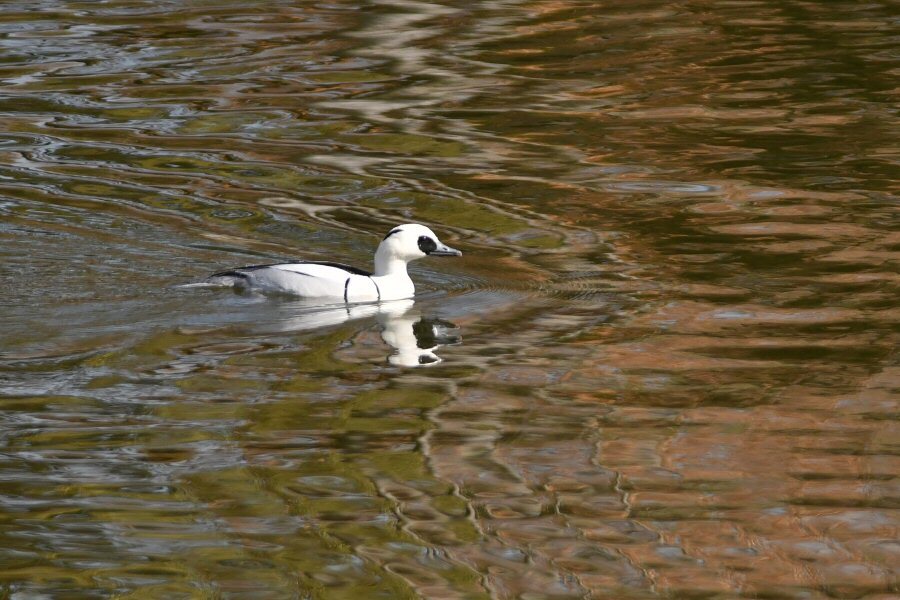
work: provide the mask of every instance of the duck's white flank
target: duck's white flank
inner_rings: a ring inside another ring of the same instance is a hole
[[[419,224],[405,224],[393,228],[380,243],[374,256],[374,271],[370,272],[338,263],[319,261],[309,261],[249,266],[216,273],[207,279],[207,283],[263,292],[284,293],[306,298],[337,299],[346,302],[363,302],[412,298],[415,292],[415,287],[407,271],[407,263],[428,256],[460,256],[461,252],[443,244],[429,228]]]

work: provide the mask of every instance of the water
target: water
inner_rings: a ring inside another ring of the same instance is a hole
[[[11,1],[0,9],[0,279],[0,596],[11,598],[886,598],[898,593],[898,306],[896,16],[888,2],[458,2]],[[368,265],[376,243],[392,225],[409,221],[428,222],[464,258],[420,261],[413,269],[419,292],[415,302],[347,310],[177,286],[224,268],[298,256]]]

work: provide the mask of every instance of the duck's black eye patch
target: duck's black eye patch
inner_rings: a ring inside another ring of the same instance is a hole
[[[432,252],[437,249],[437,245],[435,241],[431,238],[427,236],[420,236],[418,239],[418,246],[421,251],[426,255]]]
[[[392,235],[398,233],[402,231],[400,228],[395,228],[386,234],[383,240],[385,240]]]

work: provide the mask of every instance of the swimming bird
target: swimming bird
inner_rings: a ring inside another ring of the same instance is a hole
[[[461,252],[443,244],[429,228],[419,224],[404,224],[392,228],[383,239],[375,252],[374,273],[331,261],[306,261],[248,266],[215,273],[206,280],[206,284],[226,286],[241,290],[283,293],[308,298],[341,300],[346,303],[396,300],[414,297],[415,286],[407,271],[407,263],[428,256],[461,256]]]

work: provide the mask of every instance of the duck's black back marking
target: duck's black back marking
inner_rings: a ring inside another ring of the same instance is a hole
[[[403,230],[400,228],[395,228],[386,234],[383,240],[385,240],[392,235],[400,232]]]
[[[244,278],[248,278],[247,271],[251,271],[258,270],[263,268],[275,266],[274,262],[273,264],[257,265],[247,266],[215,273],[210,276],[213,277],[217,277],[228,276]]]
[[[314,264],[332,267],[340,269],[352,274],[369,277],[374,273],[359,268],[340,263],[328,261],[300,261],[305,264]]]
[[[238,271],[234,270],[230,270],[228,271],[224,271],[216,273],[209,277],[236,277],[244,279],[248,279],[250,277],[246,273],[242,273]]]
[[[352,274],[364,276],[368,277],[374,274],[371,272],[351,266],[340,263],[328,261],[298,261],[290,263],[274,263],[248,266],[216,273],[210,277],[229,276],[233,276],[247,278],[246,272],[273,267],[277,267],[284,264],[312,264],[332,267],[340,269]],[[309,274],[293,271],[301,275],[307,275]]]

